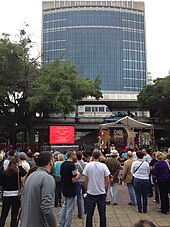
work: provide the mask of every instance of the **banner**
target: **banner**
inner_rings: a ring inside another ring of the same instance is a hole
[[[111,128],[109,129],[110,133],[110,144],[114,144],[115,148],[118,149],[125,149],[123,148],[127,147],[128,141],[127,143],[128,138],[128,134],[126,129],[122,127],[123,128]]]

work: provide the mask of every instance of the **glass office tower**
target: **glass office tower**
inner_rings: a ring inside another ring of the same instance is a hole
[[[43,63],[47,63],[53,61],[58,58],[60,58],[64,61],[67,59],[72,59],[78,66],[80,70],[80,76],[94,79],[99,74],[102,81],[101,87],[103,91],[139,92],[146,83],[146,67],[145,32],[145,23],[144,2],[123,1],[114,1],[110,0],[100,1],[72,1],[59,0],[55,1],[43,1],[43,18],[42,41]]]

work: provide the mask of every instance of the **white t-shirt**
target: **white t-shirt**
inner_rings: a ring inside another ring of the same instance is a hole
[[[150,168],[148,162],[144,161],[142,162],[138,160],[137,160],[133,162],[131,168],[131,173],[135,178],[144,179],[149,179]],[[135,173],[135,171],[138,167],[138,169]]]
[[[104,163],[96,162],[91,162],[87,164],[86,165],[83,171],[83,174],[88,177],[88,182],[87,193],[93,195],[97,195],[104,194],[106,193],[105,186],[105,177],[109,176],[110,174],[110,172],[108,168]]]

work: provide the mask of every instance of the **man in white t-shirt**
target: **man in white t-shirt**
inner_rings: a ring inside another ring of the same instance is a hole
[[[87,212],[86,223],[86,227],[91,227],[93,226],[92,221],[95,208],[96,204],[97,204],[98,209],[100,218],[100,227],[106,227],[106,196],[108,188],[109,182],[109,178],[110,172],[108,168],[104,163],[100,163],[99,160],[101,153],[98,149],[94,149],[92,156],[93,160],[93,161],[87,164],[84,169],[83,173],[85,177],[84,179],[85,187],[87,191]]]

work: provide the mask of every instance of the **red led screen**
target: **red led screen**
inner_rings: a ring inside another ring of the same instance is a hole
[[[50,126],[49,129],[49,144],[74,144],[75,142],[75,127],[73,126]]]

